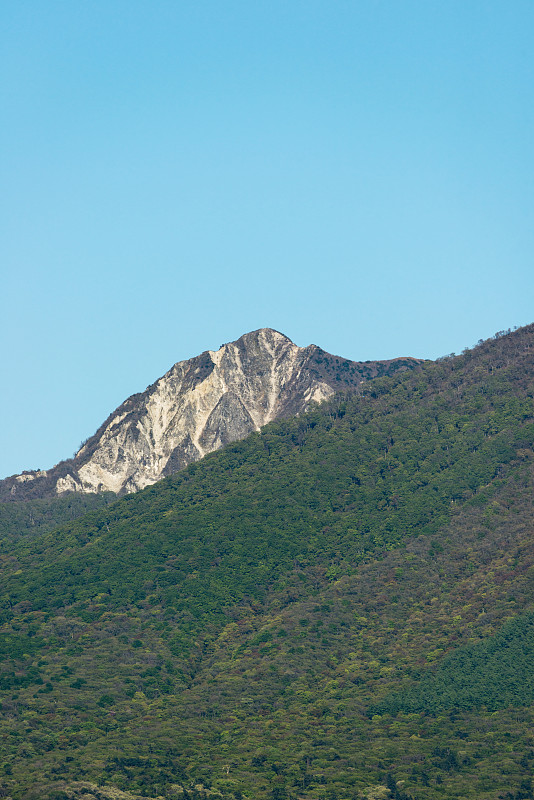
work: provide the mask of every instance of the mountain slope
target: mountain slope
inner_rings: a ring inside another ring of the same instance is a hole
[[[73,797],[79,793],[123,791],[187,799],[188,795],[236,798],[383,798],[516,800],[532,796],[534,710],[527,697],[534,673],[527,658],[504,708],[494,701],[495,687],[511,685],[494,677],[489,693],[435,701],[446,673],[461,683],[458,664],[474,664],[474,643],[495,654],[513,619],[521,632],[533,608],[534,552],[532,489],[534,466],[534,325],[457,357],[372,383],[364,396],[337,397],[297,418],[276,422],[154,486],[31,541],[21,541],[1,558],[3,659],[1,673],[3,790],[15,798]]]
[[[142,393],[128,398],[81,448],[72,460],[62,462],[51,470],[23,473],[0,482],[0,500],[23,500],[59,494],[69,491],[88,493],[111,491],[117,493],[133,492],[152,484],[230,442],[241,439],[274,419],[293,416],[342,389],[355,388],[371,378],[413,368],[423,362],[408,358],[374,362],[358,363],[330,355],[314,345],[300,349],[283,335],[271,329],[261,329],[223,346],[216,352],[207,351],[193,359],[175,364],[165,375]]]

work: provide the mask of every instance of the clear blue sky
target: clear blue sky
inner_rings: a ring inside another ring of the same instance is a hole
[[[303,346],[313,342],[334,353],[358,360],[410,355],[431,358],[472,345],[499,330],[534,321],[534,2],[528,0],[229,0],[4,0],[0,7],[1,177],[2,363],[0,477],[29,468],[46,468],[72,453],[128,394],[142,390],[176,362],[263,326],[275,327]]]

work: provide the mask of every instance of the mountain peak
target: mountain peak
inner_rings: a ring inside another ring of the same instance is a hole
[[[220,349],[231,347],[246,348],[260,347],[265,349],[270,350],[274,347],[285,346],[295,346],[291,339],[282,333],[272,328],[267,327],[248,332],[240,336],[237,340],[221,345]]]
[[[178,362],[163,376],[143,392],[132,396],[116,409],[92,437],[82,446],[73,459],[62,462],[50,470],[26,473],[0,481],[0,499],[25,499],[72,491],[86,493],[108,491],[119,493],[136,491],[154,483],[230,442],[241,439],[275,419],[296,415],[341,390],[355,390],[363,382],[377,376],[415,367],[421,362],[414,359],[396,359],[392,361],[360,363],[330,355],[316,346],[298,347],[285,335],[271,328],[261,328],[244,334],[236,341],[224,344],[216,351],[209,350],[189,360]]]
[[[269,327],[264,327],[243,334],[234,344],[238,341],[252,339],[268,341],[277,340],[283,340],[290,343],[293,343],[291,339],[281,332]]]

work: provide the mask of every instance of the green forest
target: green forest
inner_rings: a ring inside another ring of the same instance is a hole
[[[534,329],[533,325],[482,342],[461,354],[425,363],[412,371],[372,380],[359,393],[341,394],[295,418],[277,422],[133,496],[78,496],[0,505],[0,687],[1,714],[0,796],[21,800],[126,799],[131,797],[246,800],[436,800],[440,799],[515,800],[534,797],[534,513]]]

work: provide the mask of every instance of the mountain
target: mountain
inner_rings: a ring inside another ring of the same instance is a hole
[[[14,800],[130,800],[135,796],[189,800],[520,800],[534,797],[534,504],[534,328],[534,324],[507,335],[499,335],[460,355],[372,381],[365,393],[340,393],[296,417],[278,420],[143,490],[121,498],[45,534],[5,535],[0,562],[0,791]]]
[[[409,358],[359,363],[330,355],[313,344],[302,349],[276,330],[265,328],[244,335],[236,341],[222,346],[218,351],[207,351],[192,359],[177,363],[161,378],[143,392],[132,396],[116,409],[99,429],[80,449],[72,460],[64,461],[49,470],[29,471],[0,481],[0,500],[24,500],[73,492],[90,493],[111,491],[117,493],[134,492],[158,481],[228,443],[242,438],[273,420],[298,414],[342,389],[356,388],[369,379],[416,367],[421,361]]]

